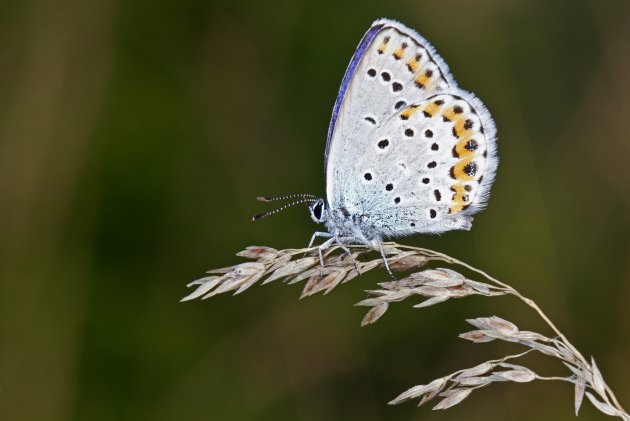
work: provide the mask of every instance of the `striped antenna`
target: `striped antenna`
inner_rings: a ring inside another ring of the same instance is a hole
[[[295,205],[305,203],[312,203],[317,202],[318,198],[313,196],[313,198],[305,198],[301,200],[289,203],[277,209],[263,213],[257,214],[252,217],[252,222],[263,218],[277,213]]]
[[[286,200],[298,198],[305,199],[311,199],[315,200],[319,199],[317,196],[309,194],[292,194],[294,195],[280,196],[279,197],[261,196],[257,197],[257,200],[263,202],[268,202]]]

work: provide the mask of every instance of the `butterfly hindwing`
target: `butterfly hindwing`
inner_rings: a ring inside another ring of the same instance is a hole
[[[483,208],[497,167],[495,128],[488,112],[481,102],[471,94],[458,90],[456,94],[450,93],[439,94],[407,106],[392,116],[371,135],[369,142],[362,154],[354,159],[345,184],[344,205],[349,211],[363,215],[380,235],[395,236],[421,232],[440,232],[456,229],[467,229],[470,225],[472,214]]]

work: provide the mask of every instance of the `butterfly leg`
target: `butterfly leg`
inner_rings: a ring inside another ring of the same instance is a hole
[[[333,238],[338,245],[344,252],[348,254],[355,268],[355,269],[360,276],[361,273],[357,263],[354,257],[348,248],[343,244],[342,240],[347,240],[344,238],[335,237]],[[351,240],[353,238],[347,238]]]
[[[379,246],[381,255],[383,259],[385,267],[387,271],[393,280],[396,281],[397,279],[394,275],[389,266],[386,255],[383,248],[382,243],[379,242]]]
[[[311,248],[316,238],[319,237],[330,238],[334,236],[331,233],[327,232],[315,232],[311,238],[310,242],[309,243],[308,248]]]
[[[317,237],[320,237],[329,238],[333,235],[328,232],[315,232],[312,236],[307,248],[309,248],[310,249],[313,245]],[[305,256],[309,253],[307,252],[303,255]]]
[[[323,279],[323,271],[324,265],[323,254],[323,250],[325,250],[329,248],[332,243],[336,241],[336,237],[332,237],[327,240],[318,247],[318,252],[320,263],[320,275]]]

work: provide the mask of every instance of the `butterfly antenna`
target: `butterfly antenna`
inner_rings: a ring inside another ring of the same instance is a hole
[[[312,198],[304,198],[301,200],[289,203],[277,209],[263,213],[257,214],[252,217],[252,222],[263,218],[277,213],[295,205],[305,203],[311,203],[316,202],[319,198],[314,197]]]
[[[295,194],[291,195],[274,197],[266,196],[261,196],[257,197],[257,200],[263,202],[268,202],[286,200],[298,198],[303,199],[311,199],[315,200],[319,199],[317,196],[309,194]]]

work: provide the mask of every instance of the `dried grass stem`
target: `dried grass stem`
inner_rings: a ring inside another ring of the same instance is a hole
[[[397,404],[416,398],[421,405],[438,397],[442,398],[433,409],[446,409],[463,401],[476,389],[498,382],[510,381],[519,383],[537,380],[553,380],[573,383],[575,388],[575,411],[577,415],[585,395],[597,409],[606,414],[630,421],[630,417],[620,404],[612,390],[606,383],[593,358],[587,360],[533,300],[523,295],[513,287],[492,277],[483,271],[447,255],[432,250],[386,242],[384,248],[391,270],[409,274],[400,280],[378,283],[379,289],[367,291],[370,297],[355,305],[370,307],[362,321],[362,326],[373,323],[383,316],[392,303],[419,296],[426,299],[413,307],[420,308],[438,304],[453,298],[461,298],[472,295],[494,296],[513,295],[536,311],[554,333],[555,337],[548,337],[539,333],[521,330],[513,323],[496,316],[475,318],[466,320],[477,329],[460,334],[461,338],[477,343],[499,340],[521,344],[528,348],[525,352],[487,361],[474,367],[459,370],[423,385],[414,386],[389,403]],[[203,299],[225,292],[241,293],[258,282],[264,284],[280,279],[289,284],[306,281],[300,298],[321,292],[328,293],[338,285],[354,278],[360,273],[384,266],[382,259],[367,246],[351,245],[352,256],[343,253],[336,247],[331,247],[324,255],[324,267],[320,269],[317,248],[277,250],[267,247],[249,247],[236,255],[255,260],[229,267],[209,271],[208,276],[190,283],[197,289],[182,300]],[[538,375],[529,368],[506,362],[524,356],[534,351],[560,360],[571,372],[567,377]],[[481,277],[482,281],[470,279],[451,268],[424,268],[429,262],[442,262],[454,267],[464,268]]]

